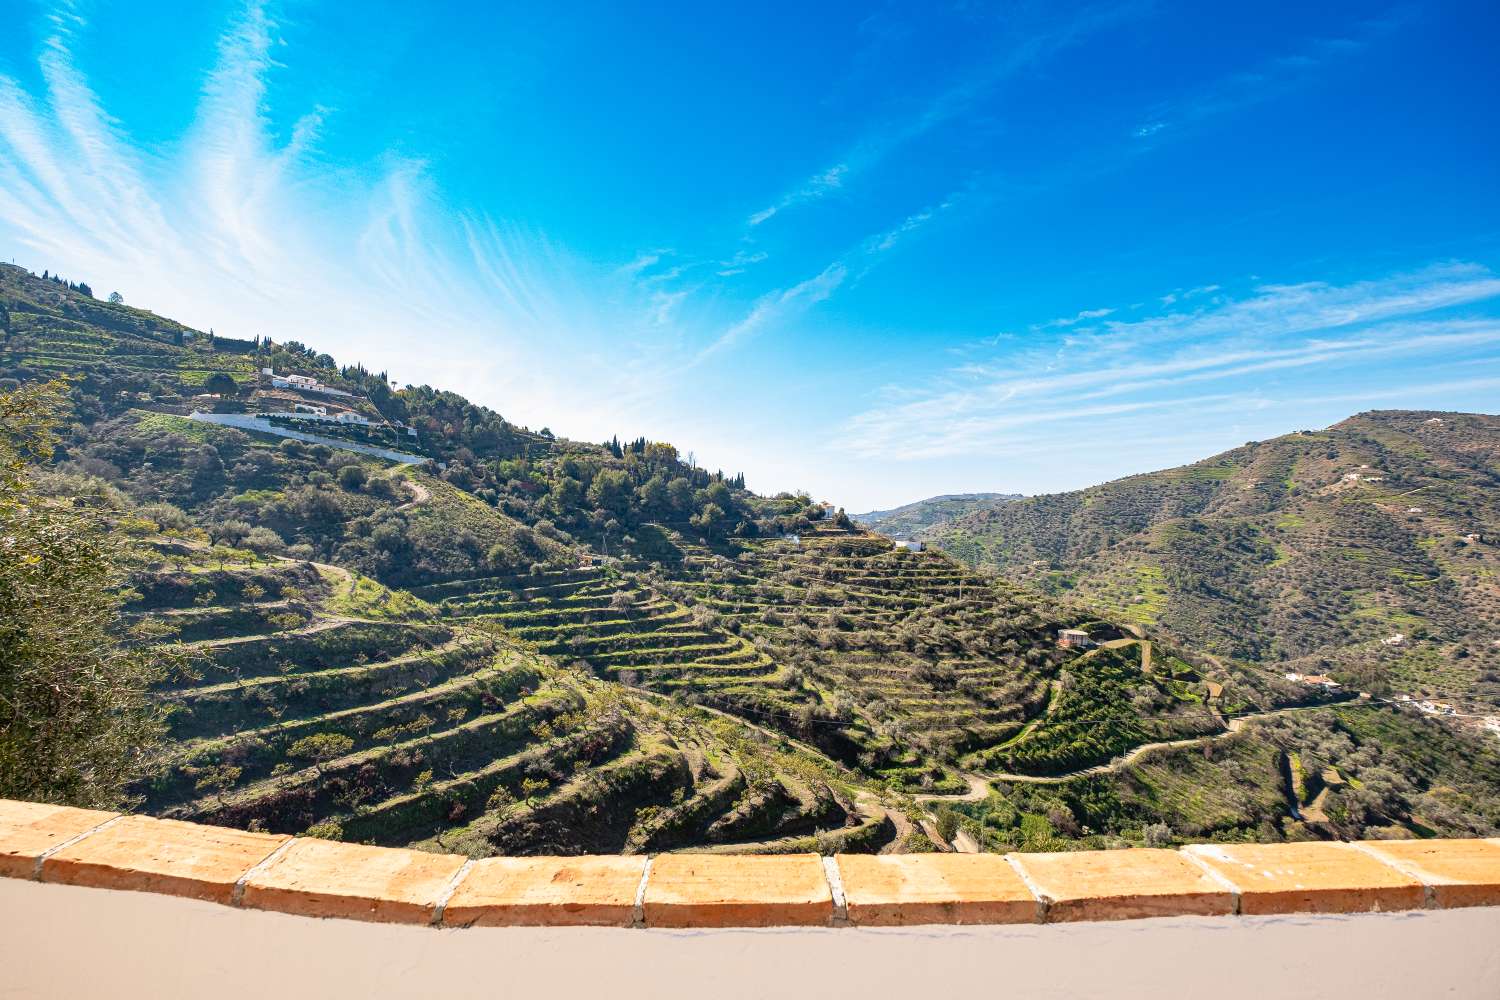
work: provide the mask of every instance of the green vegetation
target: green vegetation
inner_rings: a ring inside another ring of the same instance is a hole
[[[120,805],[125,785],[149,764],[158,736],[156,713],[146,697],[146,686],[162,666],[155,658],[112,640],[122,599],[122,554],[109,535],[103,512],[85,496],[62,498],[46,495],[27,462],[47,459],[66,385],[53,381],[0,393],[0,796],[95,806]]]

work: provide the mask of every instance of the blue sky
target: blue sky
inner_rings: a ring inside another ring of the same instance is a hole
[[[1492,54],[1500,17],[1490,3],[1218,5],[1161,3],[886,5],[454,5],[189,2],[40,4],[1,0],[0,93],[0,258],[90,281],[96,290],[225,334],[297,339],[408,381],[456,389],[519,422],[590,440],[641,434],[671,441],[766,492],[800,487],[859,511],[948,491],[1056,491],[1195,459],[1248,440],[1330,423],[1368,407],[1495,410],[1500,394],[1500,67]]]

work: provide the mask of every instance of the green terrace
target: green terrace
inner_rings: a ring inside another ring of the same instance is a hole
[[[679,845],[753,851],[808,850],[816,842],[874,850],[895,832],[882,808],[857,802],[851,785],[829,783],[837,775],[786,743],[770,747],[729,718],[649,696],[717,671],[733,685],[769,687],[776,672],[753,647],[732,635],[695,628],[686,610],[594,571],[574,570],[435,583],[414,596],[326,566],[164,541],[156,558],[133,579],[129,609],[134,629],[175,652],[179,668],[158,687],[173,748],[171,759],[139,790],[155,814],[243,827],[490,854],[670,849]],[[642,694],[537,656],[537,645],[592,664],[599,674],[639,682]],[[419,617],[363,617],[361,612],[392,607]]]

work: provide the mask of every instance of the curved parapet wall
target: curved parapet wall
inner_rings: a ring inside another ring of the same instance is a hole
[[[1046,924],[1155,917],[1365,913],[1500,905],[1500,840],[1195,845],[1176,850],[1148,849],[1050,854],[970,855],[713,856],[692,854],[483,859],[291,837],[43,804],[0,800],[0,876],[106,889],[141,891],[292,914],[438,926],[593,926],[680,928]]]

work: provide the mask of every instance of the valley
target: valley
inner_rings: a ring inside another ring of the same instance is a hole
[[[451,392],[407,385],[290,342],[227,340],[0,265],[0,392],[65,377],[55,449],[34,474],[43,503],[96,511],[123,568],[119,638],[171,667],[151,688],[162,736],[129,792],[141,812],[223,825],[468,854],[989,850],[1062,850],[1211,838],[1280,840],[1363,835],[1485,834],[1500,830],[1500,744],[1381,700],[1392,693],[1492,699],[1493,555],[1494,417],[1386,417],[1178,470],[1057,497],[945,496],[935,510],[884,512],[871,529],[802,493],[759,494],[653,440],[574,442],[512,422]],[[910,534],[933,542],[923,551],[891,542]]]

